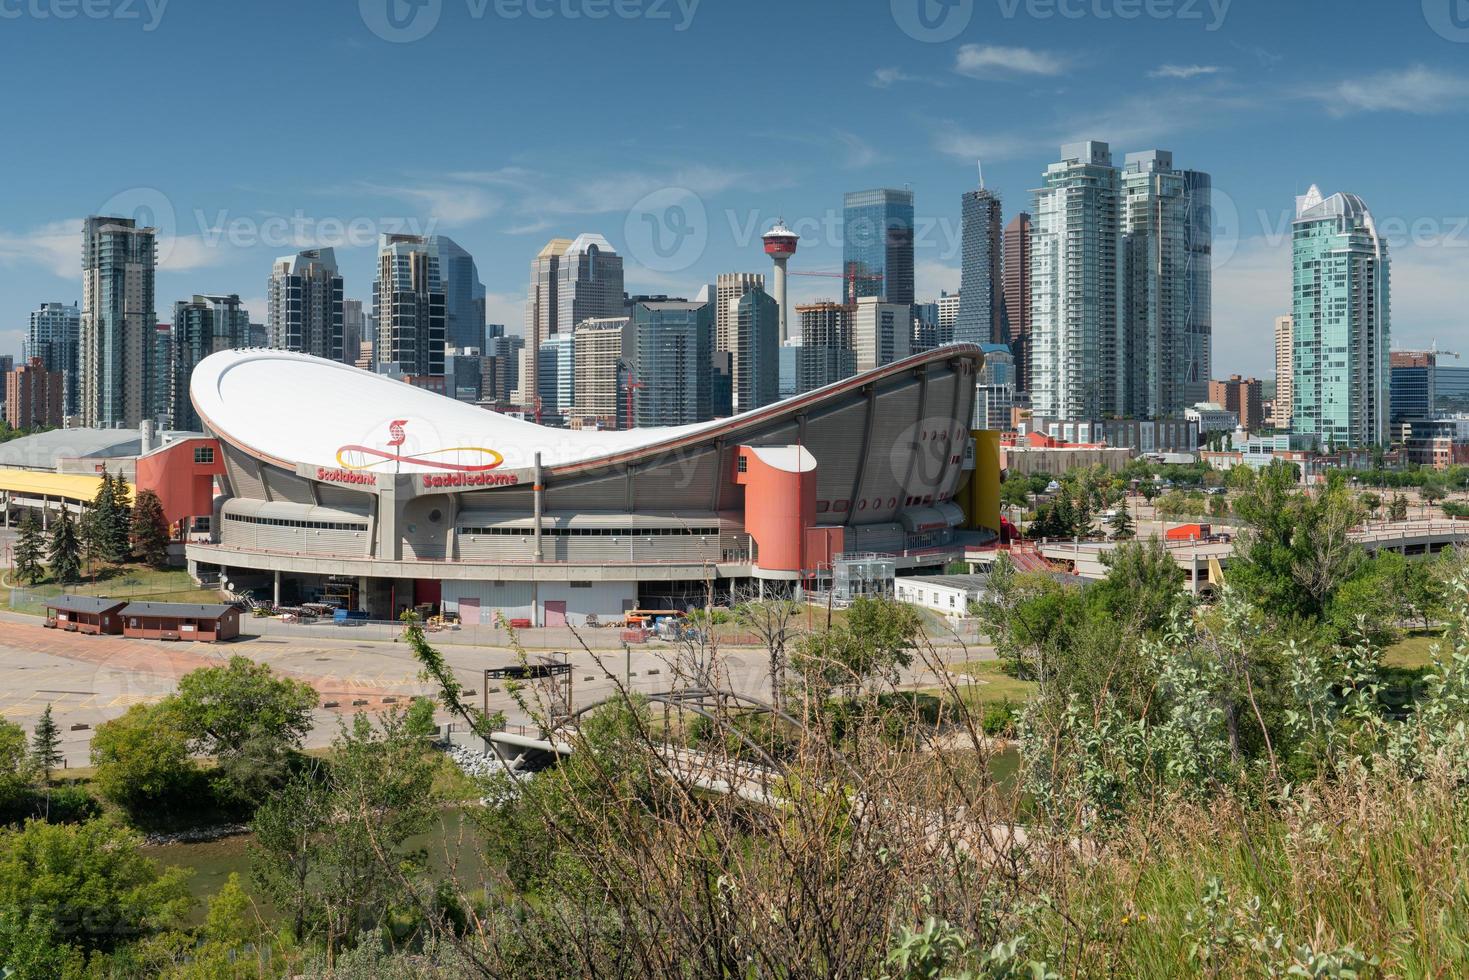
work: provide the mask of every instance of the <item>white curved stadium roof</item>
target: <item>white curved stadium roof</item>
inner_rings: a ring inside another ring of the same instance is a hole
[[[384,376],[298,352],[269,349],[244,349],[219,352],[204,359],[193,372],[190,389],[195,408],[212,431],[264,458],[290,466],[301,463],[374,472],[431,473],[531,467],[538,451],[546,467],[583,463],[730,425],[729,419],[680,427],[601,431],[550,428],[489,411]]]

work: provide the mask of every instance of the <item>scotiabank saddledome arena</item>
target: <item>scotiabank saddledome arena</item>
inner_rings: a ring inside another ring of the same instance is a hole
[[[209,541],[191,541],[186,552],[195,577],[218,573],[235,588],[262,590],[278,602],[333,601],[385,620],[414,605],[430,604],[469,623],[492,623],[497,614],[542,625],[621,617],[627,610],[701,606],[710,587],[723,597],[735,586],[784,591],[827,575],[838,553],[894,554],[900,569],[941,567],[963,552],[955,533],[967,520],[955,500],[972,467],[970,423],[981,351],[973,346],[951,346],[912,357],[803,395],[727,419],[673,428],[583,432],[543,427],[348,366],[293,352],[257,349],[222,352],[204,359],[192,376],[191,398],[222,459]]]

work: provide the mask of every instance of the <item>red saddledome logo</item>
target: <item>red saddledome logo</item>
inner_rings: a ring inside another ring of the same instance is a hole
[[[505,460],[498,451],[481,447],[452,447],[412,453],[405,452],[407,420],[393,420],[388,425],[389,439],[384,448],[359,445],[349,445],[338,448],[336,456],[337,462],[346,471],[372,471],[407,464],[456,473],[484,473],[500,467]]]

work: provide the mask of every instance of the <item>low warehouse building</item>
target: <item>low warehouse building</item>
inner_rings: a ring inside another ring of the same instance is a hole
[[[123,622],[121,611],[127,604],[127,600],[83,595],[61,595],[46,601],[47,627],[88,634],[119,634],[123,632]]]
[[[225,605],[143,602],[131,602],[122,609],[123,633],[126,637],[173,640],[184,640],[210,642],[231,639],[239,635],[239,610],[235,606]]]

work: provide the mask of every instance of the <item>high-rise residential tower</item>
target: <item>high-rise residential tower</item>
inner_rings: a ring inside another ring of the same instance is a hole
[[[624,362],[624,337],[631,320],[626,317],[590,318],[579,324],[574,331],[574,417],[581,420],[584,426],[589,422],[605,428],[622,428],[627,426],[626,409],[626,366]]]
[[[831,384],[851,376],[857,372],[857,359],[853,344],[852,321],[855,308],[847,304],[827,301],[799,307],[798,312],[801,318],[802,346],[796,349],[796,392],[800,393]]]
[[[575,395],[575,335],[571,333],[558,333],[545,338],[541,344],[536,363],[539,374],[536,391],[539,400],[534,407],[537,418],[543,424],[562,424],[573,406]]]
[[[379,367],[399,372],[406,377],[443,377],[445,373],[445,300],[437,259],[422,236],[386,234],[381,236],[378,273],[374,283],[374,305],[377,328],[374,356]]]
[[[1121,257],[1119,246],[1121,182],[1107,143],[1089,141],[1062,146],[1061,160],[1046,169],[1043,186],[1036,191],[1031,270],[1032,279],[1031,384],[1032,408],[1036,416],[1060,419],[1085,419],[1122,412]]]
[[[937,301],[937,325],[936,346],[944,346],[954,342],[962,296],[958,293],[952,294],[943,291]]]
[[[25,352],[25,358],[40,360],[47,371],[60,373],[64,378],[63,411],[65,415],[74,415],[78,412],[79,388],[79,353],[81,314],[78,304],[67,305],[59,302],[48,302],[31,312]]]
[[[1293,336],[1292,431],[1316,438],[1322,449],[1389,445],[1390,439],[1390,261],[1387,242],[1378,232],[1371,214],[1360,197],[1342,192],[1325,199],[1315,185],[1298,200],[1293,230]]]
[[[1210,380],[1211,303],[1210,176],[1175,168],[1169,151],[1152,150],[1127,155],[1122,174],[1123,321],[1115,399],[1118,413],[1129,417],[1158,418],[1181,416],[1183,410],[1205,400]]]
[[[342,303],[343,321],[343,342],[344,360],[351,364],[358,355],[363,341],[370,340],[374,334],[369,325],[370,313],[364,309],[362,300],[344,298]]]
[[[914,303],[914,195],[910,190],[875,189],[845,194],[843,229],[844,288],[855,293],[855,298],[879,297],[890,303],[908,305]],[[854,297],[847,295],[842,298],[850,303]]]
[[[346,328],[343,283],[332,247],[306,250],[278,259],[273,266],[267,292],[267,327],[270,347],[300,351],[335,361],[349,361],[357,357],[357,345],[349,345]]]
[[[205,358],[214,353],[247,346],[250,313],[242,306],[239,295],[194,295],[191,300],[174,303],[169,362],[171,383],[169,394],[168,422],[173,428],[191,431],[201,429],[200,420],[193,407],[190,396],[190,380],[195,367]]]
[[[473,257],[452,239],[442,235],[434,235],[427,238],[428,249],[437,257],[440,277],[445,295],[445,338],[447,346],[463,349],[482,347],[484,339],[486,289],[480,279]]]
[[[953,336],[954,342],[973,344],[989,343],[1002,344],[1009,340],[1003,313],[1002,237],[1001,202],[998,196],[984,187],[982,177],[979,189],[963,193],[961,201],[961,278],[959,310]]]
[[[710,367],[713,338],[713,304],[678,301],[651,301],[639,303],[633,308],[630,325],[625,332],[623,358],[634,382],[641,386],[634,389],[634,425],[640,427],[681,425],[704,421],[712,417],[711,400],[712,374]]]
[[[153,394],[158,383],[153,347],[157,322],[155,308],[155,229],[137,226],[135,219],[109,216],[87,217],[83,231],[83,292],[81,314],[79,363],[80,384],[79,407],[84,426],[135,428],[154,414]]]
[[[1287,315],[1276,318],[1274,328],[1274,347],[1276,376],[1271,423],[1276,429],[1290,430],[1292,416],[1294,356],[1293,345],[1293,318]]]
[[[1020,212],[1004,227],[1003,242],[1004,313],[1014,359],[1015,385],[1018,391],[1029,391],[1029,349],[1032,324],[1031,269],[1031,242],[1032,222],[1030,213]]]

